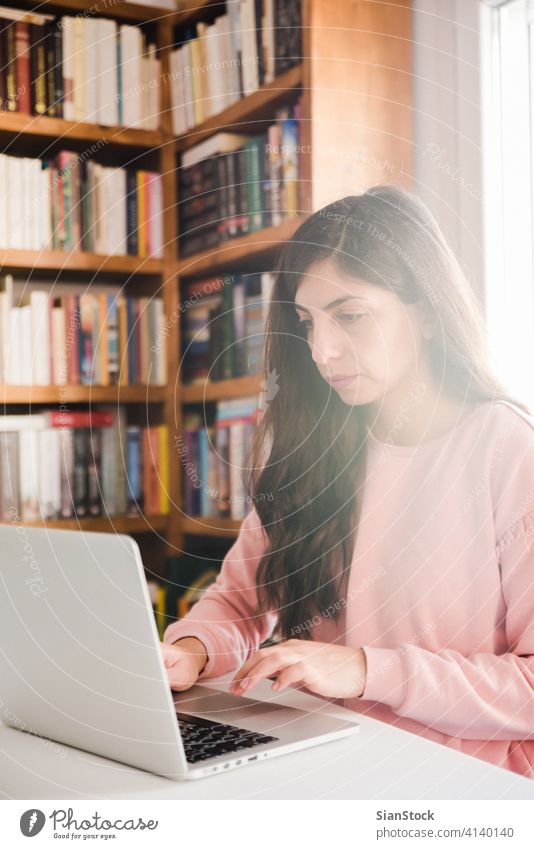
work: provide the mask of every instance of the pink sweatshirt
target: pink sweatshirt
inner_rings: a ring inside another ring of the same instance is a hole
[[[367,681],[362,697],[334,702],[534,779],[534,486],[534,419],[505,401],[488,401],[477,406],[448,434],[413,447],[389,445],[369,435],[361,518],[345,597],[338,602],[341,616],[337,626],[329,609],[303,623],[295,623],[294,637],[309,629],[314,640],[363,647],[367,661]],[[185,618],[168,626],[163,639],[170,644],[182,636],[196,636],[205,643],[209,658],[201,679],[233,673],[276,630],[276,612],[255,617],[255,573],[267,539],[254,509],[244,519],[238,537],[226,555],[218,579]]]

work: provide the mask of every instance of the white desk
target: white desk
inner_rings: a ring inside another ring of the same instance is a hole
[[[0,799],[279,799],[534,799],[534,781],[367,717],[360,717],[361,730],[353,737],[301,751],[204,779],[179,783],[70,747],[54,743],[0,724]],[[354,714],[301,692],[290,689],[277,697],[276,701],[307,709],[320,709],[331,714]],[[264,681],[254,688],[250,697],[274,699],[269,683]],[[222,680],[205,681],[206,686],[223,687]]]

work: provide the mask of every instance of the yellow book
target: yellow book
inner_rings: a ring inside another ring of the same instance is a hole
[[[202,96],[201,81],[200,82],[199,70],[201,66],[201,52],[199,39],[193,39],[189,42],[191,59],[192,81],[193,89],[194,107],[195,123],[198,124],[202,122],[202,117],[203,113],[201,100]]]
[[[145,171],[137,171],[137,190],[138,212],[138,256],[145,257],[146,255],[146,216],[145,193]]]
[[[156,622],[159,636],[161,641],[163,641],[163,637],[166,626],[166,598],[165,587],[162,585],[158,585],[156,607]]]
[[[98,338],[98,353],[100,360],[101,371],[100,372],[102,385],[110,385],[109,374],[108,341],[108,326],[107,303],[107,295],[104,293],[98,293],[99,309],[99,316],[100,330]]]
[[[169,514],[169,456],[168,433],[168,428],[165,424],[158,427],[159,435],[159,458],[160,498],[160,512],[163,514]]]
[[[128,342],[127,319],[126,301],[125,297],[121,295],[118,299],[119,335],[119,385],[128,385],[128,365],[127,346]]]

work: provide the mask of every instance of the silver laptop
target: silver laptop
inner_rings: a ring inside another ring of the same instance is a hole
[[[199,778],[349,735],[358,731],[358,723],[287,708],[273,701],[261,701],[196,684],[187,691],[175,692],[170,689],[138,545],[130,536],[0,525],[0,719],[6,724],[176,780]]]

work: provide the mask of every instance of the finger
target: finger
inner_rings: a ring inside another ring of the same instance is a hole
[[[306,675],[306,671],[302,662],[297,662],[283,670],[272,685],[271,689],[279,691],[286,687],[296,683],[303,683]]]
[[[280,655],[274,655],[264,658],[246,672],[245,677],[240,673],[236,679],[232,682],[231,690],[239,694],[250,689],[262,679],[279,672],[287,666],[296,662],[299,658],[293,653],[285,652]]]
[[[278,654],[280,652],[284,654],[288,651],[288,642],[293,643],[290,647],[291,651],[295,652],[295,641],[288,641],[259,650],[252,655],[240,668],[236,674],[230,686],[232,689],[233,684],[240,681],[244,678],[248,676],[249,671],[263,658]]]
[[[174,651],[173,653],[172,647],[168,644],[161,642],[160,645],[161,650],[165,666],[168,667],[172,666],[176,661],[176,655]]]

